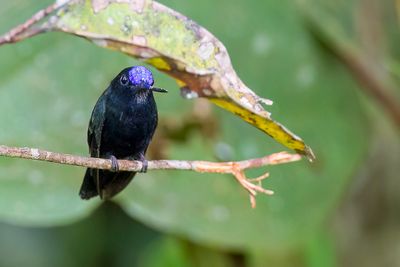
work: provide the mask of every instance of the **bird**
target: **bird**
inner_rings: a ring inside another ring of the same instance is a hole
[[[102,199],[106,200],[113,197],[124,189],[135,176],[136,172],[123,171],[119,171],[118,159],[138,160],[142,162],[142,168],[140,172],[146,172],[148,163],[145,157],[146,151],[152,139],[158,123],[158,116],[156,103],[152,92],[156,92],[167,93],[165,89],[154,87],[154,79],[151,71],[143,66],[132,66],[124,69],[111,81],[109,85],[99,98],[93,109],[89,123],[87,134],[87,140],[91,157],[110,159],[113,167],[109,170],[103,170],[88,168],[85,173],[82,185],[79,192],[80,197],[85,200],[98,196]]]

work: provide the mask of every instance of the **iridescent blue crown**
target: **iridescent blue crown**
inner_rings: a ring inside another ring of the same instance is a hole
[[[153,76],[150,70],[143,66],[133,66],[129,72],[129,79],[132,85],[141,88],[149,89],[153,86],[154,82]]]

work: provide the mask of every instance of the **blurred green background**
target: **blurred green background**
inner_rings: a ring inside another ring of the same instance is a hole
[[[274,104],[269,110],[275,118],[304,139],[316,152],[317,160],[313,165],[305,161],[268,168],[272,175],[263,185],[275,191],[274,197],[258,196],[257,209],[251,210],[246,192],[229,176],[172,171],[154,171],[137,176],[128,188],[110,203],[103,203],[99,200],[81,201],[77,194],[84,172],[83,168],[17,159],[0,158],[0,266],[194,266],[400,266],[400,186],[400,121],[367,90],[372,79],[376,79],[380,86],[398,108],[400,104],[400,50],[399,19],[394,1],[366,0],[349,0],[255,1],[237,0],[203,1],[163,0],[162,3],[186,15],[215,34],[227,47],[236,71],[244,82],[259,95],[274,100]],[[141,63],[121,54],[100,48],[82,39],[60,33],[47,33],[19,43],[0,47],[0,144],[43,148],[47,150],[87,155],[86,131],[91,111],[98,97],[114,76],[124,67]],[[181,98],[175,81],[154,69],[157,86],[170,89],[168,95],[157,96],[160,121],[153,143],[148,153],[148,158],[195,159],[222,161],[258,157],[283,150],[282,146],[241,120],[203,100],[189,101]],[[0,0],[0,32],[4,33],[52,1]],[[366,79],[359,75],[360,68],[368,74]],[[255,176],[266,170],[256,170],[248,173]]]

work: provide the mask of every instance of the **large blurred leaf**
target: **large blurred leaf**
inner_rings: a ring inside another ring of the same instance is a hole
[[[53,43],[53,48],[39,49],[43,38],[31,43],[5,48],[0,51],[1,56],[13,55],[14,59],[22,58],[12,72],[4,68],[1,73],[0,90],[0,105],[2,109],[0,115],[1,125],[8,125],[0,133],[1,143],[42,147],[74,153],[86,153],[83,129],[86,125],[90,107],[86,103],[90,96],[98,95],[100,91],[84,90],[81,80],[96,79],[102,79],[96,71],[71,73],[68,68],[81,68],[90,70],[91,66],[90,59],[94,61],[97,53],[88,51],[87,60],[83,63],[78,54],[74,57],[65,53],[72,53],[75,48],[66,42],[61,43],[55,38],[50,38],[45,41]],[[30,225],[39,224],[65,223],[88,214],[98,203],[97,201],[89,202],[83,202],[78,199],[76,191],[76,180],[70,178],[82,176],[82,169],[16,160],[2,158],[0,162],[1,170],[0,185],[0,217],[4,220]],[[30,49],[36,51],[31,54],[32,60],[27,60],[23,53],[29,53]],[[68,61],[69,65],[58,64]],[[101,59],[98,64],[104,64]]]
[[[138,63],[120,54],[110,52],[96,47],[82,40],[58,34],[51,34],[11,46],[3,46],[0,50],[0,121],[3,126],[0,132],[0,143],[4,144],[36,147],[77,154],[87,154],[86,131],[92,107],[115,73],[124,67]],[[77,194],[85,169],[14,159],[0,158],[0,220],[25,225],[51,225],[66,224],[86,216],[101,203],[97,200],[86,202],[81,200]],[[23,9],[21,16],[28,16],[29,12],[47,3],[37,3],[20,1],[4,2],[0,11],[0,31],[4,32],[16,22],[17,11]],[[160,103],[158,107],[167,114],[174,112],[173,105]],[[170,88],[176,85],[171,80],[166,84],[161,81],[156,72],[156,77],[160,86]],[[173,91],[163,98],[179,99],[177,91]],[[190,105],[183,100],[179,108],[183,111]]]
[[[50,35],[48,41],[54,44],[52,49],[44,47],[39,39],[32,42],[12,47],[5,47],[0,50],[0,56],[2,60],[0,64],[0,119],[2,126],[0,137],[2,143],[48,147],[68,150],[72,152],[85,151],[81,148],[82,142],[74,136],[85,123],[86,111],[84,105],[71,107],[71,103],[78,104],[79,86],[71,79],[75,76],[65,72],[63,66],[57,63],[64,61],[69,61],[73,64],[78,65],[77,57],[63,55],[62,50],[68,51],[68,45],[63,45]],[[57,223],[65,223],[87,215],[98,203],[84,203],[75,198],[70,198],[71,194],[75,194],[76,182],[69,178],[80,174],[81,170],[48,165],[2,158],[0,162],[1,169],[0,184],[0,219],[10,222],[31,225],[38,224],[43,225]],[[23,5],[28,9],[37,8],[38,4],[19,1],[1,3],[1,30],[4,31],[10,17],[10,24],[15,22],[15,11]],[[58,92],[65,89],[66,85],[76,90],[66,91],[71,95],[64,97],[59,97]],[[64,73],[55,79],[51,77],[56,73]]]

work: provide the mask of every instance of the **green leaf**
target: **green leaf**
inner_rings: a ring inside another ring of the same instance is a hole
[[[91,45],[55,35],[44,38],[38,38],[32,42],[0,48],[0,58],[6,58],[10,56],[15,60],[9,62],[13,69],[1,68],[0,93],[0,120],[4,126],[0,134],[0,142],[5,144],[45,148],[77,154],[86,154],[86,129],[92,106],[108,81],[104,75],[108,71],[96,69],[95,65],[99,66],[103,65],[113,72],[119,68],[124,59],[120,58],[119,63],[108,63],[113,57],[98,58],[99,51],[93,50]],[[100,201],[85,202],[80,200],[78,196],[79,185],[84,173],[84,169],[15,159],[0,158],[1,175],[0,180],[0,219],[12,223],[26,225],[43,225],[66,224],[86,216],[99,205]],[[86,49],[84,57],[73,52],[82,48]],[[42,44],[51,43],[51,47]],[[89,90],[96,87],[99,90]]]
[[[182,88],[182,94],[187,98],[205,97],[217,105],[235,114],[267,134],[283,145],[307,156],[311,160],[315,159],[312,150],[298,137],[270,117],[270,113],[263,108],[262,104],[272,104],[270,100],[259,97],[244,84],[237,75],[231,64],[227,50],[221,42],[208,31],[181,14],[155,1],[140,0],[120,1],[84,0],[86,1],[71,0],[64,3],[58,2],[47,9],[54,9],[51,15],[41,20],[38,32],[29,26],[19,34],[20,38],[25,35],[34,35],[39,32],[50,31],[62,31],[89,39],[99,46],[117,50],[140,59],[152,65],[176,79]]]

